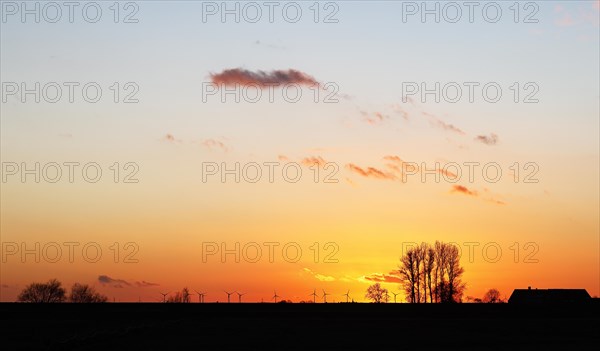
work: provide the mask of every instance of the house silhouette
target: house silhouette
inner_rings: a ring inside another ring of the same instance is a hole
[[[538,303],[588,303],[592,301],[592,299],[587,290],[583,289],[532,289],[529,286],[528,289],[515,289],[508,300],[509,303],[523,303],[527,304]]]

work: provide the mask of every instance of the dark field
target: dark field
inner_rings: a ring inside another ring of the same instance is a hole
[[[230,303],[182,304],[140,303],[72,304],[26,304],[0,303],[2,350],[48,349],[53,350],[161,350],[188,349],[256,350],[271,349],[285,350],[362,349],[385,346],[394,350],[412,349],[509,350],[518,349],[541,350],[573,350],[592,349],[600,343],[600,303],[595,302],[584,305],[555,305],[527,306],[500,304],[415,305],[403,304],[348,304],[340,303],[316,304]]]

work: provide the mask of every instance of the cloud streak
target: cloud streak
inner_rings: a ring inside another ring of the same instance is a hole
[[[362,277],[366,280],[375,282],[390,283],[400,283],[402,282],[401,278],[397,275],[399,273],[391,271],[393,272],[385,273],[375,273]]]
[[[327,162],[320,156],[316,157],[312,156],[310,157],[306,157],[301,160],[301,162],[304,166],[309,167],[316,165],[318,166],[316,167],[324,167]]]
[[[115,288],[122,288],[126,286],[130,286],[132,285],[128,282],[124,280],[120,279],[114,279],[106,275],[100,275],[98,278],[99,283],[103,285],[108,285]]]
[[[431,122],[431,123],[435,126],[441,129],[463,135],[467,134],[464,131],[457,127],[452,124],[449,124],[441,120],[437,119],[436,119]]]
[[[378,169],[373,167],[369,167],[365,169],[351,163],[346,165],[347,169],[352,172],[367,178],[372,178],[390,180],[395,180],[396,176],[392,174]]]
[[[262,71],[260,70],[255,72],[240,68],[235,68],[233,69],[228,69],[216,74],[210,74],[211,79],[214,84],[224,85],[228,86],[243,85],[243,86],[254,85],[263,88],[267,86],[276,86],[286,84],[296,84],[308,86],[319,85],[319,82],[309,75],[297,70],[292,69],[284,70],[275,70],[268,72]]]
[[[451,193],[458,193],[467,195],[472,196],[478,196],[478,195],[477,191],[471,190],[464,186],[460,185],[453,185],[452,190],[451,188]]]
[[[364,121],[371,125],[377,125],[383,123],[386,119],[390,118],[387,116],[380,112],[375,112],[371,114],[367,112],[363,111],[359,111],[363,117]]]
[[[165,142],[172,143],[182,143],[182,140],[178,139],[175,138],[172,134],[168,133],[167,133],[161,140]]]
[[[153,283],[141,280],[143,281],[139,282],[135,282],[135,285],[138,287],[148,287],[159,286],[159,284],[155,283]]]
[[[315,272],[308,268],[303,268],[303,271],[311,275],[316,279],[320,281],[330,282],[331,281],[335,281],[336,279],[334,277],[320,274]]]
[[[490,136],[482,135],[478,135],[474,140],[478,142],[482,143],[486,145],[495,145],[497,144],[499,140],[498,135],[494,134],[496,133],[491,133]]]
[[[412,162],[406,162],[398,156],[394,155],[383,156],[384,160],[392,162],[390,165],[390,163],[386,164],[387,167],[402,175],[404,173],[408,174],[412,174],[417,173],[422,171],[417,164]],[[436,171],[446,177],[454,179],[458,177],[457,174],[443,168],[439,168],[438,163],[436,163]]]
[[[120,288],[129,287],[133,286],[141,288],[159,286],[159,284],[145,281],[144,280],[140,281],[129,282],[125,280],[112,278],[106,275],[99,275],[98,278],[99,283],[103,285],[107,285],[114,288]]]
[[[228,147],[222,142],[214,139],[207,139],[202,142],[202,145],[209,149],[209,150],[220,149],[225,152],[229,151]]]

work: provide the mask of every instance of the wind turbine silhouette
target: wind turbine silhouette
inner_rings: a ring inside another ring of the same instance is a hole
[[[392,292],[392,293],[394,296],[394,303],[396,303],[396,299],[397,295],[401,294],[399,293]]]
[[[313,302],[316,303],[316,298],[319,296],[316,294],[316,290],[315,288],[312,294],[309,294],[309,296],[313,296]]]
[[[224,291],[227,295],[227,302],[230,303],[230,296],[236,292],[234,291],[235,292],[230,292]]]
[[[166,293],[161,293],[159,294],[163,295],[163,303],[167,302],[166,301],[166,297],[170,292]]]
[[[349,301],[350,296],[349,295],[349,291],[348,289],[347,293],[342,295],[342,296],[346,296],[346,303],[350,302]]]
[[[247,293],[244,293],[236,292],[238,296],[238,303],[241,303],[242,301],[242,296],[246,294]]]
[[[323,291],[323,295],[324,303],[327,303],[326,298],[327,295],[331,295],[327,293],[326,294],[325,290],[321,290]]]
[[[204,294],[206,294],[202,292],[202,293],[195,290],[194,290],[198,295],[199,299],[199,303],[203,303],[204,301]]]
[[[272,299],[276,300],[275,301],[276,304],[277,302],[277,298],[281,296],[278,296],[275,290],[274,291],[274,295]]]

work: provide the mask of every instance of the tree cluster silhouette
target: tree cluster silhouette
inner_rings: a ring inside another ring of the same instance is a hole
[[[184,287],[181,292],[177,291],[174,295],[170,296],[166,300],[165,302],[170,303],[190,303],[191,301],[191,295],[188,288]]]
[[[389,299],[389,294],[387,289],[381,287],[380,283],[376,283],[376,284],[371,285],[367,290],[365,297],[371,300],[375,303],[380,303],[385,302],[387,303]]]
[[[434,246],[424,242],[419,245],[409,248],[401,258],[398,272],[408,303],[444,303],[461,302],[466,285],[461,280],[464,270],[460,265],[460,253],[458,247],[452,244],[436,241]]]
[[[100,303],[107,302],[108,298],[104,295],[96,292],[94,288],[86,284],[82,284],[76,283],[72,286],[70,294],[67,296],[65,288],[62,287],[62,283],[54,278],[45,283],[31,283],[20,292],[17,298],[17,302],[38,303],[59,303],[63,302],[82,303]]]
[[[503,303],[504,301],[501,297],[500,291],[494,288],[492,288],[485,293],[482,299],[482,302],[487,303]]]

